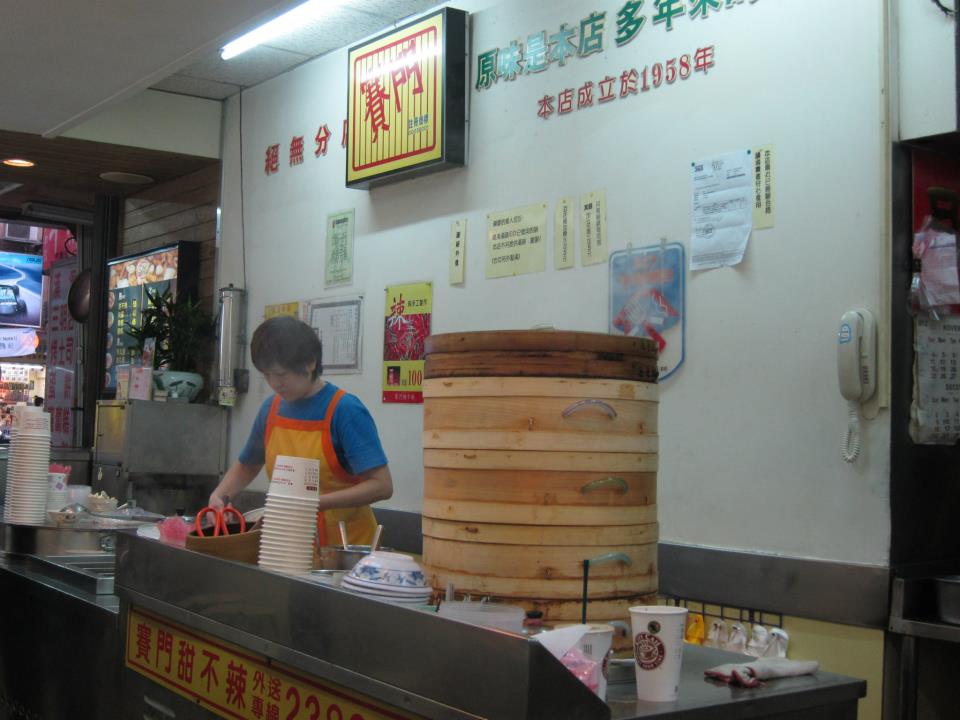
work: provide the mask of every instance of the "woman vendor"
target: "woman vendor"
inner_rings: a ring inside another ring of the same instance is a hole
[[[265,400],[258,413],[245,446],[210,497],[212,507],[222,508],[227,498],[235,498],[257,476],[264,464],[270,478],[277,456],[283,455],[318,459],[320,471],[319,510],[323,512],[325,526],[329,532],[342,520],[347,522],[349,544],[370,544],[377,524],[369,504],[392,497],[392,479],[373,418],[360,400],[322,379],[322,345],[314,330],[305,323],[292,317],[282,316],[266,320],[254,332],[251,343],[252,361],[275,394]]]

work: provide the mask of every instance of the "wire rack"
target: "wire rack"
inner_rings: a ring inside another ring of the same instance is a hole
[[[687,608],[691,613],[697,613],[702,615],[706,618],[715,618],[730,622],[747,623],[751,625],[758,623],[771,628],[783,628],[783,614],[759,609],[735,607],[688,598],[684,598],[672,596],[664,596],[665,602],[669,605]]]

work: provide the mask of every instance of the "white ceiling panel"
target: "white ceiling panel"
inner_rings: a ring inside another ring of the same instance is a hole
[[[181,74],[176,74],[153,85],[153,89],[179,94],[208,99],[223,100],[243,89],[238,85],[192,77]]]
[[[208,54],[204,59],[182,70],[180,74],[187,76],[247,87],[254,85],[276,76],[310,59],[310,56],[264,46],[258,46],[228,61],[222,60],[216,52]]]

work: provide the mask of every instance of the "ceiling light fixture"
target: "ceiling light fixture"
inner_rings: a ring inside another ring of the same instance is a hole
[[[141,174],[118,171],[107,171],[109,172],[100,173],[99,177],[103,180],[116,183],[135,185],[149,184],[155,182],[154,178]]]
[[[252,48],[265,43],[291,31],[299,29],[305,25],[324,16],[342,4],[344,0],[309,0],[225,45],[220,51],[220,55],[223,60],[229,60]]]
[[[8,166],[15,167],[27,168],[36,166],[34,162],[25,159],[19,158],[9,158],[2,160],[3,164]]]

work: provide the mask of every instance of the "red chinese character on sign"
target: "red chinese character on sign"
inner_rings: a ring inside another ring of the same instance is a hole
[[[155,660],[154,664],[158,668],[160,667],[159,662],[159,657],[162,652],[167,655],[167,664],[163,672],[170,672],[172,662],[173,636],[164,630],[158,630]],[[61,427],[61,431],[63,430],[62,426],[64,418],[60,417],[58,420]]]
[[[371,129],[371,142],[377,142],[380,130],[389,130],[390,126],[386,123],[385,102],[389,99],[389,95],[382,87],[379,78],[361,83],[361,91],[364,95],[366,110],[364,119],[370,119]]]
[[[281,682],[279,678],[270,677],[268,685],[268,698],[280,701],[281,691]]]
[[[279,711],[279,706],[272,703],[267,703],[267,709],[266,720],[279,720],[280,716]]]
[[[603,80],[599,81],[600,95],[598,99],[600,103],[608,102],[615,99],[615,94],[613,90],[613,85],[616,79],[616,78],[607,75]]]
[[[264,713],[264,703],[262,698],[258,696],[254,696],[252,700],[251,707],[251,712],[255,718],[262,718]]]
[[[150,627],[140,622],[137,627],[137,653],[135,659],[140,659],[141,657],[145,660],[149,662],[149,651],[151,646],[152,636],[152,631]]]
[[[260,670],[256,670],[254,674],[253,683],[253,687],[252,692],[262,695],[265,688],[264,677],[264,673]]]
[[[279,172],[279,144],[275,144],[268,147],[266,151],[265,164],[265,173],[269,175]]]
[[[558,106],[557,110],[558,114],[566,114],[572,111],[573,89],[568,88],[561,91],[558,96]]]
[[[701,71],[707,74],[709,68],[714,66],[714,46],[710,46],[703,48],[698,48],[694,56],[695,65],[694,66],[695,71]]]
[[[621,84],[620,91],[620,98],[624,97],[629,94],[637,94],[637,80],[639,79],[639,75],[636,69],[631,68],[629,71],[625,71],[621,74],[620,79]]]
[[[391,316],[394,317],[401,316],[404,314],[405,304],[402,294],[400,294],[399,299],[395,299],[391,307]]]
[[[200,679],[207,679],[207,692],[211,691],[211,682],[214,687],[220,686],[214,665],[214,661],[219,660],[220,656],[204,649],[203,654],[207,659],[207,663],[200,674]]]
[[[553,96],[546,95],[538,101],[538,107],[537,116],[545,120],[554,112],[554,108],[553,104],[554,100]]]
[[[578,109],[584,107],[593,105],[593,81],[587,81],[578,89],[578,101],[577,105]]]
[[[304,140],[303,136],[294,136],[291,141],[289,151],[289,165],[293,166],[294,165],[303,164],[304,144]]]
[[[315,157],[327,154],[328,145],[328,141],[332,134],[326,124],[322,124],[319,128],[315,138],[316,147],[315,152]]]
[[[245,708],[244,694],[246,690],[246,683],[247,669],[241,664],[236,664],[232,661],[228,664],[227,687],[227,703],[240,708]]]
[[[342,134],[341,147],[346,148],[347,144],[348,134],[348,123],[347,119],[344,119],[343,124]]]
[[[191,644],[185,641],[181,640],[178,645],[178,657],[177,678],[188,683],[192,683],[193,675],[193,669],[195,654],[195,647]]]
[[[415,83],[411,94],[421,94],[423,90],[422,75],[419,63],[415,61],[392,71],[391,76],[397,108],[397,112],[402,112],[402,108],[401,95],[398,89],[400,85],[405,85],[408,79],[415,78]],[[415,42],[412,38],[406,47],[397,57],[397,61],[401,61],[411,55],[416,56],[416,49]]]

